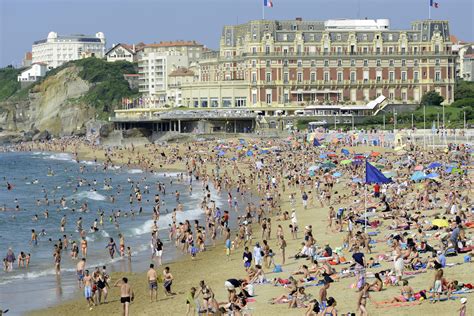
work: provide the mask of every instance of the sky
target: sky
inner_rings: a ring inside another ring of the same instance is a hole
[[[20,65],[25,52],[31,51],[32,41],[46,38],[51,30],[63,35],[76,34],[94,34],[100,31],[105,33],[108,48],[115,43],[151,43],[166,40],[196,40],[211,48],[217,49],[223,25],[241,23],[262,18],[263,0],[0,0],[0,68],[9,64]],[[338,18],[390,18],[392,29],[409,29],[411,21],[428,18],[429,0],[273,0],[274,7],[265,9],[265,19],[293,19],[299,16],[306,20],[322,20]],[[465,41],[474,41],[474,0],[433,0],[439,3],[439,8],[432,9],[431,19],[449,19],[451,33]]]

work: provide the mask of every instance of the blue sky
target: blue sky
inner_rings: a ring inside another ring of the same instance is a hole
[[[164,40],[196,40],[211,48],[217,48],[221,31],[223,25],[241,23],[262,17],[262,8],[263,0],[0,0],[0,66],[11,64],[19,64],[25,52],[31,50],[32,41],[47,37],[48,32],[55,31],[61,34],[94,34],[99,31],[105,32],[108,46],[118,42],[133,43],[142,41],[148,43]],[[428,17],[429,0],[273,0],[274,8],[264,10],[267,19],[293,19],[298,16],[308,20],[323,20],[331,18],[389,18],[393,29],[404,29],[409,27],[411,21]],[[474,41],[474,0],[435,0],[441,7],[432,10],[432,19],[448,19],[451,24],[451,33],[466,41]]]

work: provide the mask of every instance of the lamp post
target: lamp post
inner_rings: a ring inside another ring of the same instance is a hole
[[[383,116],[383,128],[385,131],[385,113]]]

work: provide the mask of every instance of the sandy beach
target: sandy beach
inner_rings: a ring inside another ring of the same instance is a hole
[[[285,288],[273,285],[271,281],[275,278],[287,278],[303,264],[311,265],[309,260],[289,258],[300,250],[303,239],[303,228],[307,225],[312,225],[312,234],[317,245],[322,248],[327,244],[334,248],[342,245],[347,232],[336,232],[327,226],[329,205],[321,206],[318,200],[310,198],[307,208],[303,207],[300,188],[296,185],[288,186],[283,185],[278,187],[274,194],[279,197],[277,204],[283,212],[295,210],[300,228],[298,239],[292,239],[289,227],[290,219],[280,221],[275,211],[267,215],[272,221],[271,237],[268,241],[270,248],[274,250],[276,264],[281,261],[276,238],[276,226],[281,223],[287,246],[286,251],[287,255],[286,264],[282,265],[282,272],[273,273],[272,269],[264,268],[266,278],[269,284],[255,284],[255,297],[247,304],[246,315],[304,315],[307,308],[288,308],[288,304],[269,304],[271,300],[286,292]],[[233,249],[228,262],[224,244],[221,239],[215,247],[209,246],[193,260],[188,255],[175,262],[167,263],[174,277],[173,290],[177,295],[170,297],[165,297],[161,283],[158,287],[158,302],[149,303],[148,284],[145,271],[126,275],[135,292],[135,299],[130,307],[131,315],[185,315],[189,288],[198,286],[200,280],[204,280],[213,291],[217,302],[226,302],[228,297],[223,283],[230,278],[245,278],[247,275],[244,269],[242,257],[243,247]],[[368,315],[412,315],[416,314],[455,315],[460,307],[459,297],[468,297],[468,314],[474,309],[470,294],[453,295],[458,299],[432,304],[425,300],[416,305],[405,303],[396,305],[367,302]],[[110,302],[89,310],[83,296],[60,305],[30,313],[33,315],[96,315],[121,314],[118,288],[110,290]],[[327,295],[335,298],[339,315],[357,311],[358,290],[352,286],[356,281],[354,277],[339,279],[330,284]],[[471,275],[472,263],[464,263],[464,254],[448,258],[448,263],[453,266],[444,268],[445,278],[463,283],[473,282]],[[336,210],[341,207],[346,208],[355,202],[350,193],[350,178],[346,175],[337,180],[332,190],[336,198],[330,204]],[[365,254],[365,260],[378,255],[390,253],[391,249],[384,238],[395,232],[388,227],[390,221],[379,218],[384,223],[375,229],[371,228],[367,231],[377,231],[376,243],[371,245],[373,254]],[[149,148],[135,147],[133,155],[127,149],[115,154],[112,162],[119,164],[133,163],[133,158],[140,157],[142,161],[152,162],[156,160]],[[234,179],[239,175],[248,178],[253,171],[254,161],[247,161],[243,159],[234,163],[224,163],[220,171]],[[435,270],[429,269],[424,273],[403,275],[415,291],[429,290],[433,283]],[[67,152],[76,152],[81,160],[105,160],[106,156],[104,150],[95,150],[89,146],[75,145],[61,149]],[[400,286],[388,286],[379,292],[370,292],[371,299],[375,302],[382,302],[400,295]],[[393,149],[377,147],[358,146],[350,148],[351,152],[369,153],[375,150],[388,159],[397,156]],[[186,170],[185,163],[168,158],[157,161],[161,170]],[[185,143],[162,148],[168,157],[185,155],[189,148]],[[368,273],[394,268],[391,261],[379,260],[381,266],[366,269]],[[319,300],[320,286],[310,286],[306,285],[306,293]],[[262,242],[260,224],[253,224],[254,238],[251,249],[257,240]],[[440,213],[440,209],[424,210],[423,215],[430,219],[436,213]],[[378,201],[372,196],[368,196],[368,205],[375,205]],[[125,275],[116,273],[112,275],[111,283]],[[351,253],[343,249],[344,257],[351,261]],[[265,191],[253,184],[252,189],[256,193]],[[467,238],[472,242],[472,230],[467,229]],[[291,193],[295,193],[296,198],[293,204],[289,197]],[[339,271],[347,266],[337,264],[335,268]],[[461,190],[462,195],[467,195],[470,188]],[[449,192],[449,187],[444,186],[441,192]],[[406,195],[406,199],[412,198],[414,191]],[[225,155],[229,158],[232,156],[230,148]],[[238,214],[231,212],[231,216],[243,215],[242,211]],[[211,172],[214,165],[210,164],[207,172]],[[371,283],[375,279],[368,277],[367,282]],[[36,149],[47,150],[40,145]],[[163,267],[158,267],[157,271],[161,273]],[[416,230],[412,229],[408,231],[411,235]],[[232,231],[232,241],[236,235]],[[226,140],[231,143],[239,140]],[[419,184],[413,184],[420,190]],[[360,200],[360,195],[354,199]]]

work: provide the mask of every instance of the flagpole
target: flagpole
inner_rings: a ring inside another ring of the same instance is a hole
[[[367,182],[367,160],[366,158],[365,171],[364,188],[364,233],[368,232],[367,231],[367,192],[366,188]]]
[[[262,5],[262,20],[265,20],[265,2],[263,2]]]
[[[431,6],[433,0],[430,0],[429,7],[429,20],[431,20],[431,8],[432,4]]]

